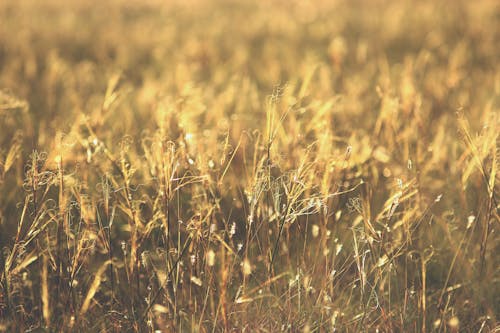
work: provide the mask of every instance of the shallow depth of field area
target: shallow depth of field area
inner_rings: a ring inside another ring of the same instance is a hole
[[[494,332],[500,316],[500,147],[500,5],[497,1],[281,0],[188,0],[184,1],[136,0],[1,0],[0,13],[0,332]]]

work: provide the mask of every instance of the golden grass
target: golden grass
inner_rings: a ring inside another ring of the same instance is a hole
[[[0,8],[0,331],[153,332],[285,331],[296,332],[486,332],[495,330],[500,310],[499,207],[500,6],[497,1],[320,1],[244,1],[220,0],[162,1],[68,1],[2,0]]]

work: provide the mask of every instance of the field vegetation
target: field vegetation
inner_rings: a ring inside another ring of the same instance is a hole
[[[364,0],[343,1],[131,0],[1,0],[0,13],[0,332],[494,332],[500,315],[499,161],[500,103],[500,5],[498,1]]]

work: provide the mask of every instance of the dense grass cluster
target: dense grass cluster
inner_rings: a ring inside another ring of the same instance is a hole
[[[0,331],[161,332],[183,331],[308,332],[487,332],[496,330],[500,310],[499,207],[500,9],[498,1],[384,1],[323,1],[151,0],[73,1],[1,0],[0,13]]]

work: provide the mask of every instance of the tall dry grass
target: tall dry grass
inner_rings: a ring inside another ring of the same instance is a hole
[[[500,7],[496,1],[223,1],[61,1],[3,0],[0,7],[0,331],[153,332],[283,331],[298,332],[487,332],[496,330],[500,308],[499,203]]]

